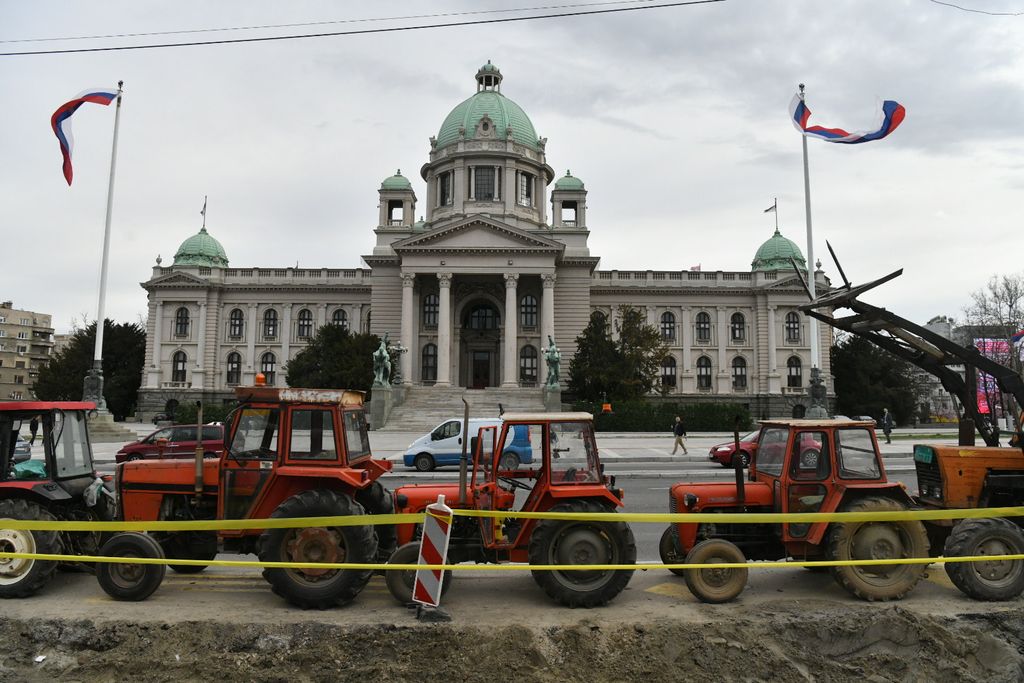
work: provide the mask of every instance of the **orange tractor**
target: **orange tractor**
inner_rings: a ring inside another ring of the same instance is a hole
[[[286,389],[257,386],[236,389],[240,403],[227,420],[223,452],[218,459],[204,458],[200,448],[194,460],[145,460],[120,464],[115,477],[121,520],[128,521],[166,520],[170,521],[324,517],[391,513],[392,497],[377,480],[390,469],[390,463],[374,459],[371,454],[361,392],[338,390]],[[393,527],[367,525],[246,530],[127,533],[115,535],[103,546],[102,555],[210,560],[219,552],[256,553],[261,561],[288,562],[367,563],[388,557],[394,548]],[[277,594],[293,604],[305,608],[324,608],[352,601],[370,579],[371,571],[267,568],[262,573]],[[164,575],[165,565],[101,563],[96,573],[105,592],[118,599],[142,600],[158,587]],[[203,570],[203,565],[172,565],[173,569],[184,574]]]
[[[481,427],[472,450],[472,472],[468,472],[470,454],[464,453],[459,483],[407,485],[394,490],[396,513],[421,513],[442,494],[451,508],[484,511],[610,513],[622,504],[623,493],[603,471],[593,431],[592,416],[586,413],[523,414],[504,414],[500,427]],[[633,533],[625,522],[578,520],[541,520],[498,517],[454,516],[447,560],[450,564],[465,563],[527,562],[536,565],[635,564],[636,550]],[[607,604],[626,587],[633,570],[534,570],[533,578],[555,602],[572,607],[589,607]],[[398,565],[418,562],[420,525],[398,525],[398,549],[389,561]],[[506,445],[525,434],[539,468],[503,469],[501,458]],[[394,597],[404,604],[411,602],[414,571],[387,570],[386,582]],[[451,577],[448,572],[442,581],[442,591],[448,587]]]

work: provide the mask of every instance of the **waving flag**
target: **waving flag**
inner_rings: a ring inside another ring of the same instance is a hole
[[[1016,344],[1024,340],[1024,330],[1020,330],[1011,336],[1011,343]]]
[[[118,88],[99,88],[85,91],[58,108],[51,117],[51,126],[59,142],[63,159],[63,174],[69,186],[72,184],[73,172],[71,159],[73,146],[73,140],[70,117],[76,112],[81,105],[89,102],[108,106],[118,95]]]
[[[791,118],[796,128],[805,136],[818,138],[829,142],[847,144],[857,144],[881,139],[887,136],[901,124],[905,117],[905,108],[896,101],[888,100],[883,101],[883,120],[881,126],[875,131],[859,131],[851,133],[839,128],[827,128],[820,126],[807,126],[811,113],[799,95],[795,95],[790,105]]]

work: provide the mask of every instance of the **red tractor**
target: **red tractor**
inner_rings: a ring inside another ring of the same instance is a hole
[[[52,521],[105,521],[113,518],[114,508],[111,483],[98,476],[94,466],[87,425],[87,414],[96,408],[92,402],[0,402],[0,519]],[[0,552],[95,555],[101,543],[98,534],[87,532],[68,532],[4,529],[0,520]],[[0,558],[0,598],[17,598],[30,596],[42,588],[53,575],[58,563],[30,559]],[[17,455],[15,449],[19,434],[26,436],[34,419],[42,438],[43,458],[32,458],[30,454]]]
[[[218,459],[203,458],[203,449],[197,449],[195,460],[145,460],[119,465],[116,477],[120,516],[125,521],[174,520],[226,520],[342,516],[391,513],[393,499],[377,480],[391,465],[371,456],[361,392],[313,389],[286,389],[257,386],[236,389],[240,403],[227,420],[223,451]],[[394,527],[366,525],[355,526],[122,534],[113,537],[103,548],[103,555],[212,560],[218,552],[256,553],[262,562],[368,563],[387,558],[394,548]],[[266,568],[262,574],[277,594],[299,607],[322,609],[352,601],[369,581],[372,571],[356,570]],[[163,579],[164,565],[101,564],[97,575],[104,590],[117,599],[140,600],[152,593]],[[203,570],[203,565],[172,565],[175,571],[187,573]]]
[[[421,513],[442,494],[451,508],[490,511],[609,513],[622,505],[623,492],[615,487],[613,477],[604,476],[593,431],[592,416],[586,413],[556,413],[552,414],[505,414],[500,427],[483,427],[474,439],[471,473],[467,475],[468,462],[464,461],[459,483],[408,485],[394,491],[396,513]],[[448,563],[526,562],[536,565],[633,564],[637,556],[632,531],[625,522],[578,520],[544,520],[455,516],[448,551]],[[633,574],[633,570],[583,570],[535,570],[532,577],[554,601],[572,607],[590,607],[606,604],[623,590]],[[417,563],[420,525],[399,525],[398,534],[399,547],[389,562],[398,564]],[[501,469],[504,446],[525,435],[538,468]],[[386,571],[387,584],[395,598],[404,604],[410,603],[414,571]],[[446,575],[441,586],[446,589],[451,577]]]
[[[889,512],[909,510],[916,504],[901,484],[887,481],[872,422],[839,420],[775,420],[762,423],[757,452],[749,471],[749,483],[744,481],[741,469],[737,468],[736,482],[678,483],[670,488],[670,510],[679,513],[721,513],[723,522],[675,523],[664,532],[659,548],[664,563],[744,562],[748,560],[839,560],[916,558],[929,556],[929,537],[921,521],[758,523],[729,523],[729,513]],[[900,599],[924,576],[925,564],[838,566],[829,569],[837,582],[850,593],[868,601]],[[747,568],[671,571],[684,576],[691,591],[702,601],[714,603],[732,600],[745,588]]]

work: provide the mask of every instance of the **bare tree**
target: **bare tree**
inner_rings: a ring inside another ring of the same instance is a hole
[[[993,340],[983,343],[984,347],[979,349],[987,356],[1021,374],[1022,366],[1019,348],[1012,341],[1012,336],[1024,326],[1024,273],[992,276],[984,287],[971,293],[971,302],[964,310],[964,323],[973,341],[978,339]],[[983,392],[988,405],[994,414],[997,410],[1003,415],[1012,415],[1016,424],[1020,407],[1015,405],[1012,397],[1004,396],[998,389],[993,379],[983,373],[978,373],[979,391]]]

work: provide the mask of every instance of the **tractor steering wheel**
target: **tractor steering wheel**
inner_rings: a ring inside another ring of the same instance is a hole
[[[514,489],[520,489],[530,491],[532,490],[532,487],[517,480],[512,478],[499,476],[498,479],[499,481],[509,485]]]

